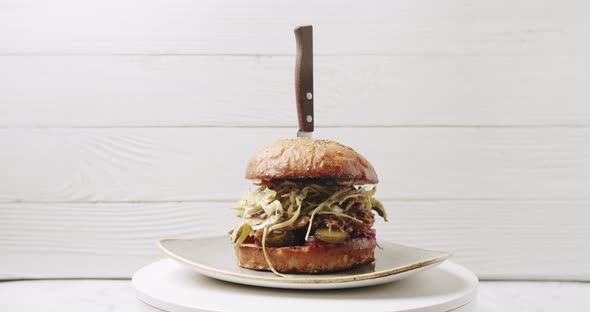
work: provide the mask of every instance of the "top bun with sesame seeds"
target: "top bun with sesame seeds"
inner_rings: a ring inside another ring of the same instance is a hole
[[[278,180],[324,179],[333,181],[339,184],[351,184],[355,185],[378,184],[378,177],[372,165],[361,155],[352,148],[331,140],[320,140],[309,138],[291,138],[282,139],[264,147],[254,154],[248,163],[245,178],[263,183]]]

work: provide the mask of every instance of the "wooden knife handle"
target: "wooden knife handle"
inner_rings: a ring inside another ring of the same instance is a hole
[[[296,100],[299,125],[299,130],[305,132],[312,132],[314,128],[313,99],[314,98],[313,87],[313,39],[312,26],[302,26],[295,29],[295,34],[297,46],[297,50],[295,74],[295,80]]]

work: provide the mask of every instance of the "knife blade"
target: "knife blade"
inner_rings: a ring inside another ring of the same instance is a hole
[[[298,137],[311,137],[314,130],[314,118],[313,105],[314,101],[313,80],[313,36],[312,26],[301,26],[294,29],[297,46],[295,77],[296,102],[298,117],[299,130],[297,134]]]

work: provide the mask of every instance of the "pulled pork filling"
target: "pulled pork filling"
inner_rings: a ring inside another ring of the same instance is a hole
[[[339,243],[358,237],[374,237],[375,233],[371,227],[374,222],[373,210],[387,221],[386,212],[382,204],[372,196],[377,192],[374,187],[369,190],[362,187],[347,185],[340,185],[326,181],[305,180],[301,181],[281,180],[266,184],[248,192],[240,201],[236,209],[241,221],[230,233],[232,241],[237,248],[244,242],[256,244],[263,247],[263,251],[270,269],[280,275],[272,266],[266,253],[266,246],[276,247]]]

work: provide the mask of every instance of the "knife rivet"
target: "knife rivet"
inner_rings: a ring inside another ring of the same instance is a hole
[[[314,97],[313,96],[311,92],[307,92],[306,96],[308,100],[310,100]]]
[[[313,121],[313,117],[311,115],[307,115],[306,120],[309,124],[310,123]]]

